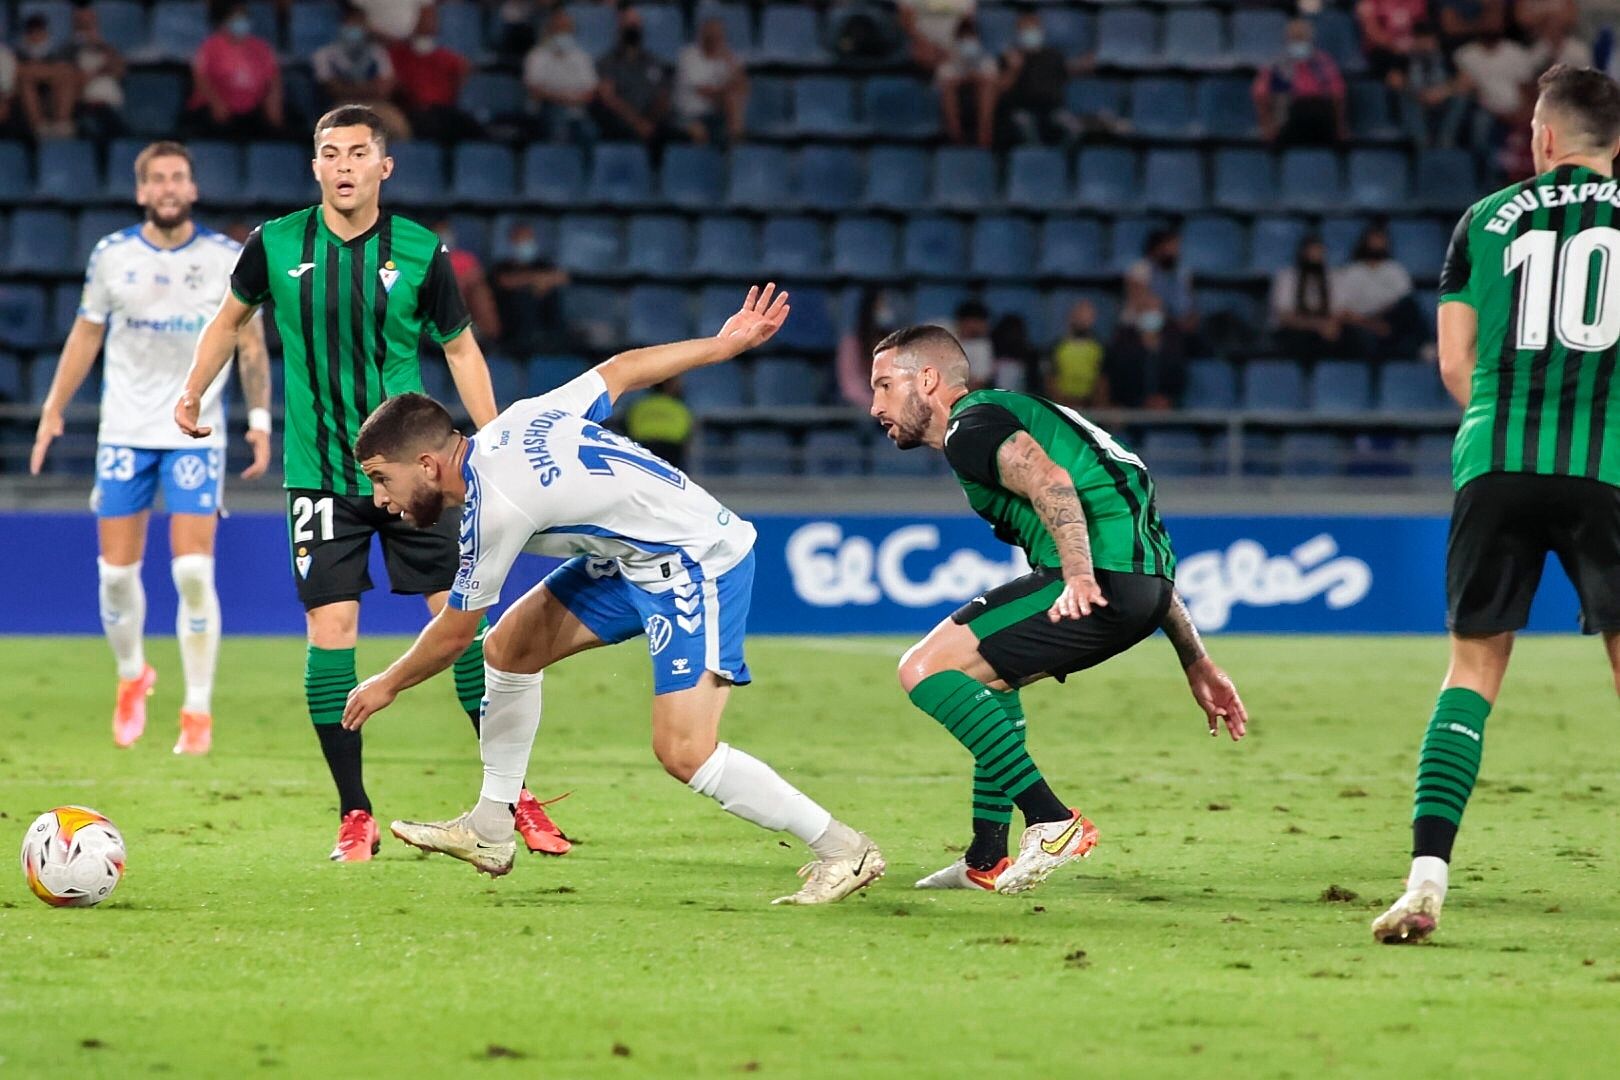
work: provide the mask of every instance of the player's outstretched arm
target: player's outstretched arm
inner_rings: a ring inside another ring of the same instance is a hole
[[[202,396],[219,376],[225,366],[238,349],[242,330],[252,317],[257,306],[245,303],[228,290],[220,308],[199,335],[192,366],[188,372],[184,388],[174,410],[175,421],[182,431],[196,439],[211,435],[212,429],[198,426]]]
[[[444,354],[459,397],[476,427],[481,428],[493,421],[499,412],[486,359],[470,327],[443,344]]]
[[[656,386],[693,369],[722,362],[765,343],[781,328],[791,310],[787,291],[776,293],[774,282],[763,287],[751,287],[742,307],[729,318],[716,336],[632,350],[617,354],[596,367],[613,401],[627,393]]]
[[[64,344],[53,380],[42,409],[30,460],[30,473],[36,475],[40,474],[50,443],[64,431],[64,410],[85,380],[99,352],[105,336],[105,325],[77,316]]]
[[[345,728],[358,731],[371,715],[387,707],[399,693],[450,667],[474,640],[484,610],[464,611],[446,604],[428,623],[409,650],[384,671],[362,682],[349,693],[342,723]]]
[[[245,479],[256,479],[267,471],[270,462],[271,400],[269,357],[261,319],[251,317],[239,333],[238,358],[238,371],[248,415],[248,430],[245,437],[252,450],[253,460],[240,475]]]
[[[1055,463],[1029,433],[1021,430],[1003,442],[997,453],[997,466],[1002,486],[1028,499],[1055,542],[1061,561],[1065,587],[1047,614],[1052,622],[1089,616],[1093,607],[1108,606],[1095,577],[1087,523],[1074,482],[1068,471]]]
[[[1478,313],[1471,305],[1460,301],[1450,301],[1440,304],[1438,312],[1438,344],[1440,373],[1446,389],[1459,404],[1466,407],[1471,395],[1472,380],[1477,361]]]
[[[1210,658],[1181,595],[1175,591],[1170,605],[1160,625],[1175,649],[1186,675],[1194,697],[1206,715],[1210,736],[1216,736],[1222,722],[1234,741],[1241,739],[1246,732],[1247,712],[1232,681]]]

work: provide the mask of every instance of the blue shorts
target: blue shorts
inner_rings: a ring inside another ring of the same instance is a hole
[[[107,518],[131,515],[151,509],[160,481],[162,485],[164,505],[169,513],[212,515],[219,510],[222,491],[222,450],[217,447],[147,449],[102,444],[98,446],[96,462],[97,481],[91,499],[91,507],[98,517]]]
[[[614,560],[578,555],[547,575],[543,584],[581,623],[605,643],[614,644],[645,634],[653,666],[655,696],[695,688],[704,671],[713,671],[737,686],[752,682],[744,657],[744,642],[755,564],[752,551],[739,564],[712,581],[704,578],[699,568],[687,563],[688,580],[662,593],[651,593],[623,579]]]

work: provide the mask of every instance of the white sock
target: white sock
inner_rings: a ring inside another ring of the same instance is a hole
[[[688,786],[697,792],[715,799],[726,811],[769,830],[789,832],[807,844],[821,839],[833,821],[829,812],[787,782],[765,763],[725,743],[719,743],[715,751],[692,777]]]
[[[119,679],[132,679],[140,676],[145,667],[143,636],[146,604],[140,562],[125,566],[114,566],[98,558],[100,615],[105,635],[114,653]]]
[[[1449,869],[1446,861],[1434,856],[1421,856],[1413,859],[1412,866],[1407,879],[1406,889],[1412,892],[1424,884],[1436,885],[1442,899],[1447,891]]]
[[[500,671],[485,663],[485,685],[480,732],[480,749],[484,767],[483,798],[503,806],[516,803],[520,796],[531,750],[540,725],[542,672],[527,674]]]
[[[220,610],[214,580],[214,557],[189,553],[172,559],[171,572],[179,597],[176,622],[176,629],[186,686],[183,711],[210,714],[212,686],[221,631]]]
[[[484,841],[495,843],[510,839],[514,829],[514,814],[509,803],[492,800],[486,797],[481,797],[479,802],[468,815],[469,823],[477,835]]]

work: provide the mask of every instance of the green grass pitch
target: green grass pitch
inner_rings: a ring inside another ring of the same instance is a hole
[[[1249,741],[1210,740],[1162,641],[1061,685],[1027,691],[1032,749],[1057,790],[1098,822],[1103,841],[1092,859],[1024,897],[913,892],[910,882],[952,859],[967,835],[968,757],[933,722],[909,708],[892,677],[900,639],[751,640],[755,686],[735,694],[723,736],[760,756],[884,846],[890,874],[874,888],[830,909],[769,908],[768,899],[792,889],[801,852],[727,815],[661,773],[647,748],[647,660],[634,644],[577,658],[550,673],[532,778],[540,791],[575,790],[555,814],[583,842],[565,859],[526,858],[498,883],[444,857],[425,858],[388,838],[373,865],[330,865],[336,805],[301,703],[301,642],[234,639],[223,646],[214,755],[183,761],[170,755],[180,682],[172,639],[151,646],[161,676],[147,736],[133,751],[114,750],[107,725],[112,666],[99,639],[6,640],[0,652],[0,839],[15,846],[29,819],[57,803],[82,802],[106,812],[127,834],[130,870],[115,896],[98,910],[51,910],[29,896],[16,863],[0,880],[0,1076],[728,1076],[1144,1076],[1593,1075],[1620,1013],[1616,700],[1597,644],[1572,638],[1525,640],[1487,734],[1483,782],[1468,813],[1441,935],[1427,948],[1375,947],[1367,923],[1401,884],[1416,749],[1445,659],[1442,639],[1216,639],[1217,656],[1237,678],[1254,716]],[[368,778],[379,817],[453,815],[475,796],[480,776],[471,731],[444,678],[410,693],[368,728]],[[369,640],[360,648],[362,675],[377,669],[401,643]]]

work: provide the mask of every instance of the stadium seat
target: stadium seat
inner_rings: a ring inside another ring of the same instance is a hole
[[[883,280],[895,275],[898,240],[896,227],[884,219],[873,217],[840,216],[834,223],[832,237],[832,268],[835,274],[863,280]]]
[[[1416,201],[1422,208],[1457,212],[1459,216],[1461,208],[1471,203],[1479,194],[1474,158],[1467,150],[1430,150],[1419,153],[1416,169]]]
[[[138,55],[144,51],[148,43],[148,21],[146,7],[137,0],[100,0],[95,4],[100,31],[104,39],[126,57]]]
[[[1000,279],[1027,277],[1036,262],[1035,228],[1027,218],[1006,216],[985,216],[977,219],[973,226],[970,242],[970,271],[973,276]]]
[[[1183,268],[1200,279],[1245,276],[1248,263],[1248,228],[1237,220],[1224,216],[1197,216],[1188,220],[1183,228],[1182,251]]]
[[[854,80],[839,76],[805,76],[794,82],[794,108],[795,126],[802,135],[848,138],[864,134],[869,129],[857,118]]]
[[[996,319],[1009,315],[1017,315],[1023,319],[1031,342],[1046,342],[1054,336],[1048,333],[1047,321],[1048,315],[1047,305],[1042,296],[1035,288],[1021,284],[998,284],[987,287],[983,294],[983,302]]]
[[[737,311],[742,293],[736,285],[709,285],[699,291],[696,326],[699,333],[708,334],[717,333],[727,320]],[[795,290],[793,307],[798,308],[798,296]]]
[[[282,206],[303,203],[316,193],[317,186],[311,172],[307,148],[290,144],[256,142],[247,145],[244,169],[244,193],[247,200],[258,204]],[[117,178],[109,175],[110,184]]]
[[[924,284],[917,286],[912,295],[912,320],[918,323],[938,322],[945,323],[953,319],[956,306],[969,296],[967,290],[957,283],[944,284]]]
[[[1095,47],[1095,26],[1093,16],[1088,12],[1064,4],[1044,7],[1038,12],[1049,43],[1068,56],[1078,56],[1092,52]]]
[[[1123,217],[1113,220],[1110,241],[1111,255],[1109,269],[1117,273],[1123,273],[1144,256],[1144,248],[1148,237],[1153,231],[1162,227],[1164,223],[1161,219],[1146,217]]]
[[[576,146],[553,144],[532,144],[525,150],[523,162],[523,196],[525,200],[551,206],[567,206],[582,201],[585,181],[585,165],[582,152]]]
[[[622,291],[615,288],[575,284],[560,291],[564,321],[569,331],[591,350],[610,350],[623,344],[622,329],[624,322]]]
[[[186,77],[175,71],[165,70],[135,69],[129,72],[124,79],[125,105],[123,115],[126,124],[132,134],[154,138],[171,138],[178,126],[187,88]]]
[[[157,60],[188,64],[211,32],[205,3],[200,0],[169,0],[153,6],[148,45],[135,59],[142,61]],[[126,100],[133,102],[135,98],[126,83]],[[318,44],[325,44],[332,39],[333,34],[329,34]],[[308,56],[313,49],[299,54]],[[323,8],[328,5],[308,5]],[[334,18],[333,27],[334,34],[336,25]]]
[[[1403,265],[1414,279],[1422,281],[1433,281],[1439,276],[1449,244],[1451,229],[1432,218],[1412,218],[1392,220],[1389,229],[1392,256]]]
[[[239,144],[213,141],[199,141],[187,144],[193,159],[193,174],[203,202],[230,205],[241,205],[248,201],[245,195],[242,148]],[[307,160],[304,172],[308,175]]]
[[[989,151],[965,147],[945,147],[935,153],[932,172],[933,203],[939,207],[958,210],[982,209],[995,203],[997,197],[996,162]]]
[[[473,71],[463,85],[458,100],[460,107],[475,118],[480,124],[487,125],[500,120],[512,120],[522,115],[525,107],[525,92],[520,80],[512,75],[494,72]]]
[[[905,451],[898,449],[890,439],[885,437],[873,441],[870,450],[870,465],[873,475],[894,477],[922,477],[938,475],[944,468],[942,455],[919,452],[915,450]]]
[[[498,355],[491,355],[486,358],[495,397],[498,402],[513,402],[525,397],[528,384],[528,376],[525,364],[509,357]]]
[[[1316,45],[1331,56],[1346,75],[1355,75],[1366,70],[1366,58],[1351,12],[1324,6],[1314,18]]]
[[[591,3],[577,2],[568,5],[567,9],[575,25],[574,33],[580,48],[598,59],[615,45],[617,34],[617,13],[613,6]]]
[[[1191,85],[1186,80],[1174,78],[1143,78],[1133,82],[1129,118],[1135,132],[1153,139],[1179,139],[1197,134],[1197,123],[1194,112]]]
[[[638,215],[630,221],[627,245],[627,268],[636,273],[663,278],[683,276],[690,271],[691,239],[685,218],[669,215]]]
[[[980,3],[973,11],[973,18],[982,48],[990,56],[1000,56],[1015,44],[1017,13],[1012,8],[998,4],[994,5]]]
[[[1145,157],[1143,186],[1146,197],[1144,201],[1149,208],[1167,209],[1180,213],[1196,211],[1204,207],[1208,202],[1202,157],[1198,151],[1159,148],[1149,150]]]
[[[134,207],[127,209],[92,209],[83,211],[78,215],[74,230],[73,250],[71,256],[73,266],[81,271],[85,268],[94,247],[104,238],[140,222]]]
[[[295,3],[290,5],[288,28],[288,51],[293,57],[308,58],[316,51],[336,39],[341,19],[338,6],[324,3]],[[154,24],[154,39],[157,28]]]
[[[1290,207],[1307,210],[1327,211],[1341,208],[1345,201],[1341,183],[1338,157],[1331,149],[1288,149],[1281,155],[1278,190],[1283,201]]]
[[[1067,157],[1061,150],[1043,147],[1018,147],[1011,151],[1008,158],[1006,201],[1010,206],[1032,209],[1058,209],[1070,204],[1070,186]]]
[[[759,268],[759,242],[755,225],[746,219],[732,217],[709,216],[699,219],[692,268],[695,272],[726,277],[746,278],[752,276]]]
[[[798,202],[804,207],[816,210],[839,211],[851,208],[858,204],[866,175],[858,153],[847,147],[806,146],[798,154]]]
[[[881,146],[874,149],[868,157],[866,186],[861,202],[868,207],[887,209],[909,209],[926,204],[929,179],[930,159],[927,152],[919,149]]]
[[[1428,363],[1415,362],[1411,363],[1390,363],[1382,366],[1378,382],[1377,408],[1381,411],[1401,413],[1433,411],[1446,408],[1447,398],[1436,367]]]
[[[641,285],[631,289],[627,298],[628,319],[626,332],[629,343],[636,345],[650,345],[689,339],[693,336],[692,319],[688,295],[684,289],[665,285]]]
[[[95,198],[101,186],[95,146],[86,140],[48,140],[40,141],[37,147],[35,163],[36,168],[35,197],[40,201],[80,205]]]
[[[50,317],[48,324],[47,340],[52,343],[64,342],[71,330],[76,318],[83,291],[82,281],[72,281],[56,285],[51,294]]]
[[[1308,231],[1306,223],[1298,218],[1262,217],[1256,219],[1250,232],[1249,267],[1254,274],[1269,277],[1285,267],[1293,265],[1297,257],[1299,244]]]
[[[952,278],[958,276],[966,262],[966,240],[965,231],[961,223],[945,217],[919,216],[910,219],[905,226],[902,247],[902,268],[908,272],[931,278]]]
[[[1251,138],[1258,134],[1258,119],[1255,109],[1249,80],[1227,77],[1217,77],[1200,80],[1195,90],[1195,115],[1204,135],[1208,137],[1226,139],[1242,139]]]
[[[1164,19],[1164,43],[1161,55],[1165,65],[1190,70],[1213,70],[1228,66],[1224,18],[1213,7],[1191,7],[1167,12]]]
[[[1127,91],[1125,83],[1117,79],[1079,78],[1068,81],[1065,97],[1068,108],[1077,115],[1123,117],[1127,104]]]
[[[1407,206],[1410,201],[1410,181],[1407,155],[1400,151],[1364,148],[1350,151],[1347,161],[1347,194],[1352,205],[1369,210],[1395,210]]]
[[[46,328],[46,301],[43,289],[33,285],[0,283],[0,346],[16,349],[29,349],[44,343]],[[35,401],[43,401],[44,391],[32,395]]]
[[[388,180],[388,197],[391,202],[407,206],[433,206],[444,200],[446,188],[446,171],[443,150],[437,143],[415,141],[389,148],[396,167]]]
[[[1244,369],[1242,406],[1246,409],[1256,411],[1288,411],[1304,409],[1306,402],[1304,379],[1301,367],[1292,360],[1264,360],[1249,362]]]
[[[791,196],[793,190],[791,162],[788,151],[780,147],[746,144],[732,149],[727,200],[731,206],[760,209],[775,209]]]
[[[683,401],[696,413],[700,414],[713,411],[745,407],[747,403],[747,380],[740,376],[740,369],[729,365],[715,365],[692,370],[683,375],[681,380]],[[709,332],[709,327],[699,327],[698,332]]]
[[[792,3],[766,4],[761,12],[759,37],[756,53],[757,59],[770,63],[785,65],[819,65],[828,58],[821,45],[822,37],[815,11],[807,5]]]
[[[805,471],[810,474],[825,476],[840,476],[859,475],[867,471],[867,445],[856,431],[848,428],[815,428],[806,433],[803,444]]]
[[[1329,476],[1345,472],[1347,449],[1339,435],[1322,432],[1290,432],[1282,436],[1279,455],[1283,474],[1297,476]]]
[[[438,38],[441,44],[452,50],[460,53],[476,65],[484,60],[489,51],[486,45],[483,20],[484,12],[482,7],[473,0],[442,0],[436,5],[438,18]]]
[[[1412,448],[1411,455],[1414,472],[1420,477],[1443,477],[1448,479],[1453,476],[1453,458],[1454,436],[1441,433],[1425,433],[1419,435]]]
[[[622,260],[622,240],[618,218],[608,215],[589,215],[576,214],[563,216],[558,225],[557,264],[570,272],[599,273],[616,271]]]
[[[1313,411],[1320,413],[1363,412],[1371,406],[1371,370],[1367,364],[1351,361],[1321,361],[1316,364],[1311,379],[1310,405]]]
[[[1278,10],[1240,8],[1232,14],[1230,26],[1230,58],[1237,66],[1258,67],[1275,61],[1284,50],[1289,14]]]
[[[1105,9],[1098,15],[1096,25],[1096,57],[1098,65],[1142,69],[1154,66],[1158,62],[1159,42],[1159,18],[1147,9],[1132,7]]]
[[[490,229],[490,219],[482,213],[457,212],[450,215],[448,219],[455,242],[453,248],[470,252],[481,262],[487,264],[491,262],[493,247]]]
[[[665,202],[683,209],[702,210],[714,207],[719,203],[725,182],[725,161],[715,148],[676,143],[666,149],[660,172],[660,194]]]
[[[645,146],[638,143],[602,143],[595,146],[587,193],[588,199],[612,207],[636,206],[647,203],[651,197],[651,168]]]
[[[1138,450],[1154,476],[1203,476],[1208,470],[1208,449],[1202,436],[1194,430],[1175,428],[1152,428],[1145,433],[1140,442]]]
[[[1355,78],[1347,83],[1347,108],[1350,131],[1353,138],[1368,140],[1386,140],[1401,136],[1402,130],[1392,111],[1390,90],[1380,81]]]
[[[31,198],[35,189],[27,146],[20,142],[0,142],[0,203],[9,204],[21,202]]]
[[[755,362],[753,384],[755,406],[766,407],[804,407],[819,404],[826,387],[826,365],[803,360],[762,357]]]
[[[1323,219],[1320,230],[1326,246],[1329,266],[1339,266],[1351,260],[1353,251],[1369,223],[1369,218],[1355,216],[1334,216]]]
[[[797,279],[824,274],[826,265],[826,239],[822,226],[814,218],[774,215],[767,218],[762,226],[760,267],[765,273]]]
[[[73,253],[67,241],[73,234],[73,218],[63,211],[38,209],[19,209],[11,216],[8,266],[13,272],[50,274],[74,272],[83,268],[72,263]]]
[[[1226,210],[1253,211],[1274,207],[1277,201],[1277,194],[1273,158],[1268,151],[1256,149],[1221,149],[1214,154],[1214,187],[1212,198],[1213,204]]]
[[[865,79],[862,92],[862,114],[869,125],[881,124],[884,135],[890,138],[927,138],[938,134],[941,126],[937,93],[925,81],[907,76],[878,75]]]
[[[266,40],[271,46],[279,51],[281,47],[281,35],[275,0],[249,0],[245,7],[249,20],[251,33]]]
[[[1095,275],[1106,262],[1107,246],[1101,224],[1095,219],[1052,216],[1046,219],[1042,227],[1037,271],[1042,275],[1065,277]]]
[[[475,205],[492,207],[511,205],[517,198],[517,163],[512,149],[501,144],[465,142],[456,144],[452,178],[452,190],[457,200]]]
[[[737,475],[774,476],[790,475],[793,471],[793,448],[788,432],[776,429],[744,429],[737,432],[733,441],[733,451]]]
[[[9,403],[25,403],[28,398],[27,371],[24,361],[16,354],[9,352],[0,352],[0,402]]]
[[[1120,210],[1140,205],[1141,197],[1136,157],[1131,150],[1120,147],[1088,147],[1080,152],[1077,159],[1077,202],[1083,206],[1106,210]]]
[[[793,101],[793,86],[791,80],[778,77],[760,76],[751,78],[745,116],[745,128],[751,135],[790,136],[794,132]]]
[[[591,366],[591,362],[583,357],[567,355],[547,355],[532,357],[526,366],[528,375],[527,396],[535,396],[562,386],[582,374]]]
[[[114,139],[107,145],[101,201],[127,205],[134,199],[134,180],[133,167],[135,159],[147,143],[146,139],[124,137]],[[4,175],[5,169],[0,165],[0,176]],[[0,198],[5,198],[4,193],[0,191]]]
[[[699,0],[693,19],[693,32],[710,18],[717,18],[725,25],[727,40],[731,49],[741,57],[748,58],[756,49],[753,15],[745,3],[717,3],[712,0]]]
[[[782,348],[805,352],[830,353],[837,345],[838,327],[833,315],[832,298],[822,289],[797,287],[792,290],[792,316],[783,326],[774,340]],[[729,302],[735,310],[739,297],[734,291]]]
[[[1183,407],[1189,410],[1230,410],[1237,405],[1237,378],[1230,363],[1219,360],[1198,360],[1188,365]]]

